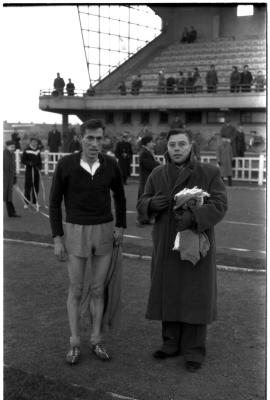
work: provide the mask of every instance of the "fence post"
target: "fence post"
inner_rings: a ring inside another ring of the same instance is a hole
[[[263,183],[264,161],[264,156],[262,153],[259,157],[259,166],[258,181],[258,185],[260,185],[260,187]]]
[[[45,150],[44,153],[44,174],[47,175],[48,175],[49,169],[49,156],[48,152],[49,154],[48,150]]]
[[[20,172],[20,151],[18,148],[15,152],[15,160],[16,170],[16,174],[19,174]]]

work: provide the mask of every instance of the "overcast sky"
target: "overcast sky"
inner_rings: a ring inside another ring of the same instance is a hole
[[[58,71],[66,82],[71,78],[77,89],[87,89],[89,85],[88,77],[78,15],[76,6],[33,6],[31,7],[3,7],[1,23],[5,38],[3,43],[2,62],[2,97],[3,101],[2,110],[3,120],[10,122],[36,122],[61,123],[61,115],[42,111],[38,107],[39,90],[53,88],[53,81]],[[77,117],[70,117],[70,122],[78,122]]]

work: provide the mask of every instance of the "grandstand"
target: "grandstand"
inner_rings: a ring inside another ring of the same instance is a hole
[[[146,129],[156,135],[168,130],[175,116],[179,116],[182,121],[200,137],[202,149],[213,150],[208,145],[219,131],[223,122],[228,116],[234,125],[241,123],[245,128],[247,142],[254,133],[266,140],[266,92],[256,92],[253,85],[250,92],[230,93],[229,77],[234,64],[241,70],[246,63],[254,76],[260,69],[266,76],[266,4],[255,4],[253,16],[237,17],[237,5],[230,5],[170,5],[148,6],[162,19],[162,29],[160,34],[116,68],[95,83],[95,96],[85,96],[86,88],[78,91],[74,97],[61,96],[56,98],[51,95],[51,90],[41,90],[38,107],[45,111],[63,114],[63,132],[68,124],[68,115],[76,115],[83,121],[92,117],[101,118],[105,123],[109,134],[118,136],[125,128],[135,137]],[[192,71],[194,67],[199,67],[203,85],[202,91],[198,93],[189,93],[157,94],[157,77],[160,70],[164,71],[166,78],[170,75],[177,77],[179,69],[185,72]],[[215,65],[219,81],[216,93],[207,93],[205,80],[205,76],[211,64]],[[198,33],[198,40],[194,43],[186,44],[180,43],[183,27],[195,26]],[[133,96],[130,89],[132,77],[138,73],[142,75],[143,87],[138,96]],[[127,96],[121,96],[117,88],[121,80],[125,81],[127,88]]]

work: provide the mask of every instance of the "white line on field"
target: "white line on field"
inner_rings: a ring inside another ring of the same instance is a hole
[[[264,269],[257,269],[245,268],[230,266],[217,265],[217,269],[226,271],[243,272],[264,273],[267,271]],[[31,241],[27,241],[16,239],[14,239],[4,238],[4,241],[14,243],[19,243],[28,245],[31,244],[36,246],[45,247],[51,247],[51,248],[55,245],[48,243],[37,242]],[[140,259],[149,261],[153,258],[151,256],[134,254],[128,253],[122,253],[123,257],[134,259]]]

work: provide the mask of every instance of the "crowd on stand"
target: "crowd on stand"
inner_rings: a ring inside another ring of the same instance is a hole
[[[157,79],[157,94],[174,94],[178,93],[180,94],[203,93],[203,81],[198,67],[194,67],[192,71],[185,72],[181,70],[179,71],[177,77],[172,74],[166,77],[164,71],[159,71]],[[233,66],[229,79],[230,88],[230,92],[234,93],[243,92],[250,92],[253,85],[256,92],[264,91],[265,87],[265,78],[261,70],[259,71],[254,78],[248,68],[248,65],[244,65],[242,72],[239,71],[237,66]],[[205,76],[206,93],[214,93],[218,91],[218,86],[219,82],[218,75],[214,65],[211,65]]]
[[[181,39],[181,43],[193,43],[197,38],[197,32],[193,26],[191,26],[189,30],[187,27],[184,28]]]

